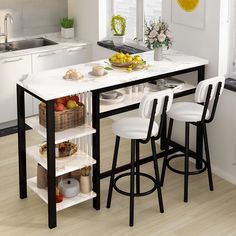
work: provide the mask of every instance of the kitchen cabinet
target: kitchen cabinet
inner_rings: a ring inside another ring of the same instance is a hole
[[[0,123],[2,123],[14,120],[17,118],[17,110],[16,87],[16,82],[23,78],[27,74],[31,73],[31,58],[30,54],[25,56],[13,57],[6,59],[0,59],[1,84],[0,93],[1,94],[0,105],[1,108]],[[30,95],[25,96],[26,104],[26,116],[31,115],[32,111],[32,99]]]
[[[91,60],[91,47],[88,45],[84,45],[80,46],[75,46],[47,51],[18,56],[13,56],[11,57],[0,59],[1,83],[1,99],[0,104],[4,112],[1,112],[0,120],[0,124],[11,121],[16,120],[17,107],[16,102],[16,82],[22,78],[25,75],[51,69],[87,62]],[[27,94],[26,97],[26,116],[30,116],[34,114],[38,113],[38,101]]]
[[[63,50],[54,50],[52,51],[42,52],[34,54],[32,54],[32,72],[35,73],[40,71],[45,70],[56,68],[63,66],[63,57],[64,55]]]
[[[91,59],[90,54],[91,56],[91,47],[89,46],[84,45],[84,46],[73,47],[65,49],[64,52],[64,56],[63,65],[65,66],[72,65],[89,62]]]

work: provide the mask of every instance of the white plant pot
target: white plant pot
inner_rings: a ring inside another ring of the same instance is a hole
[[[122,46],[125,42],[125,36],[124,35],[122,36],[117,36],[113,35],[113,42],[115,46]]]
[[[62,38],[70,39],[68,38],[74,38],[74,28],[61,28],[61,34]]]

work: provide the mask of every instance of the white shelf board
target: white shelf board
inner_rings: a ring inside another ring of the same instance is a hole
[[[120,108],[138,103],[140,103],[141,100],[144,95],[153,92],[145,89],[144,88],[144,92],[137,92],[139,93],[132,92],[132,94],[127,94],[124,89],[121,89],[117,91],[119,91],[123,93],[124,94],[124,98],[121,102],[110,104],[104,104],[102,101],[100,107],[100,111],[101,113],[109,111]],[[181,92],[190,90],[196,88],[194,85],[189,84],[185,83],[181,88],[177,89],[174,90],[174,94]]]
[[[86,124],[84,125],[58,132],[55,132],[55,142],[56,144],[61,142],[73,139],[79,138],[92,134],[96,132],[97,131],[90,126]],[[45,138],[45,140],[47,136],[46,132],[46,128],[40,125],[39,122],[39,117],[37,116],[31,116],[33,117],[28,117],[26,120],[26,124],[29,126],[39,134]]]
[[[96,160],[91,157],[91,156],[80,150],[79,150],[74,154],[69,157],[63,158],[60,160],[61,159],[57,158],[55,163],[56,165],[56,176],[58,176],[77,170],[87,166],[90,166],[96,163]],[[39,152],[40,145],[37,145],[29,147],[26,150],[28,156],[32,158],[42,166],[46,169],[47,169],[47,158],[41,155]]]
[[[86,194],[80,193],[76,196],[72,198],[64,198],[62,202],[56,204],[57,211],[59,211],[67,208],[72,206],[83,202],[94,198],[95,196],[96,198],[96,192],[95,194],[92,190],[90,193]],[[27,183],[30,189],[32,189],[41,199],[47,203],[48,203],[48,193],[47,189],[39,189],[37,186],[37,177],[34,177],[27,180]]]

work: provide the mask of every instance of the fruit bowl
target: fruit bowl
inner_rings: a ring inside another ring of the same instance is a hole
[[[112,66],[119,67],[130,67],[128,66],[132,65],[133,62],[132,61],[128,62],[120,63],[116,62],[112,62],[112,61],[110,58],[109,61],[110,62]]]
[[[72,155],[77,152],[78,148],[77,145],[71,142],[67,141],[60,143],[55,145],[55,149],[56,153],[55,152],[56,158],[63,158],[68,157]],[[47,145],[45,142],[44,144],[40,146],[39,151],[42,157],[47,157]]]

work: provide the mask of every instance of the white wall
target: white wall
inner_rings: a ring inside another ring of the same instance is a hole
[[[163,0],[163,18],[169,23],[175,37],[174,48],[183,51],[188,54],[194,55],[208,59],[209,63],[206,70],[206,76],[207,78],[221,74],[226,74],[228,67],[228,53],[229,49],[228,40],[229,24],[227,2],[230,0],[205,0],[206,4],[205,29],[198,29],[171,23],[171,0]],[[213,171],[222,177],[236,184],[236,168],[235,164],[236,160],[236,111],[234,108],[234,104],[236,97],[236,93],[225,90],[218,107],[215,120],[209,125],[208,130],[211,155],[212,159]],[[69,0],[69,15],[76,16],[78,37],[93,42],[94,51],[93,52],[93,59],[99,59],[106,58],[113,53],[111,50],[104,49],[96,46],[97,41],[106,37],[106,33],[110,28],[107,15],[109,12],[108,4],[110,0]],[[184,135],[184,127],[179,123],[175,123],[174,138],[178,142],[183,143]],[[196,72],[183,77],[183,78],[192,81],[196,81]],[[195,148],[195,128],[191,128],[192,136],[191,148]],[[192,101],[192,95],[178,100]]]
[[[63,17],[67,17],[68,11],[68,7],[67,0],[36,0],[38,1],[32,0],[0,0],[0,27],[3,32],[3,22],[4,16],[7,12],[11,13],[14,19],[13,24],[9,24],[9,31],[10,37],[41,34],[46,33],[54,32],[58,32],[60,29],[59,23],[59,19]]]
[[[227,75],[229,61],[228,61],[230,49],[229,40],[229,28],[230,20],[228,4],[229,0],[205,0],[206,5],[205,28],[201,30],[181,25],[171,23],[171,0],[163,0],[163,18],[169,22],[175,38],[174,48],[190,54],[205,58],[209,60],[209,64],[206,69],[206,78],[208,78],[220,74]],[[219,103],[215,119],[208,127],[208,132],[211,156],[212,164],[214,173],[236,184],[236,111],[233,107],[236,99],[236,93],[225,90]],[[175,126],[174,138],[179,142],[183,143],[184,128],[179,122]],[[194,148],[195,136],[195,130],[193,127],[191,147]],[[183,98],[180,100],[191,100],[191,96],[187,98]]]
[[[110,12],[109,5],[110,7],[109,0],[68,0],[68,15],[75,18],[76,25],[76,36],[81,39],[91,42],[93,45],[93,60],[103,59],[109,57],[113,53],[111,50],[107,50],[97,46],[97,41],[105,38],[107,34],[107,29],[110,27],[109,22],[109,17],[107,16]]]

